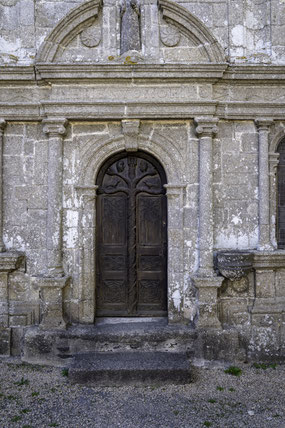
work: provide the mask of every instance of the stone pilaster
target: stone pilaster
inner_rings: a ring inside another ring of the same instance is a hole
[[[5,120],[0,118],[0,252],[4,252],[5,251],[5,247],[3,241],[3,138],[4,130],[6,126],[6,122]]]
[[[42,329],[59,328],[65,328],[66,324],[63,318],[63,305],[62,298],[63,288],[67,285],[69,278],[64,276],[62,261],[62,195],[63,191],[62,187],[63,169],[63,138],[66,132],[67,119],[62,118],[48,118],[43,120],[43,132],[47,134],[49,138],[48,145],[48,198],[47,221],[47,268],[46,277],[36,279],[36,284],[40,290],[40,296],[42,303],[42,318],[40,326]]]
[[[63,136],[65,135],[66,131],[67,120],[63,118],[48,118],[43,120],[43,132],[49,135],[48,148],[48,198],[47,221],[47,266],[48,276],[53,277],[59,277],[64,275],[62,263],[62,186],[63,164]]]
[[[102,27],[104,28],[103,35],[103,56],[111,57],[115,57],[119,55],[119,51],[120,41],[117,39],[120,34],[120,14],[118,2],[115,0],[104,0],[103,15],[103,20]]]
[[[142,32],[141,36],[142,40],[142,54],[148,58],[159,58],[159,13],[157,4],[157,0],[144,0],[144,1],[141,7],[141,24]]]
[[[195,286],[198,290],[198,310],[199,314],[197,326],[200,328],[220,328],[221,326],[217,312],[217,290],[222,284],[224,278],[216,276],[213,266],[213,182],[212,151],[213,137],[218,131],[217,124],[218,118],[210,118],[200,117],[195,119],[196,131],[199,138],[199,216],[198,238],[199,264],[197,273],[192,278]]]
[[[265,251],[273,248],[270,237],[270,194],[269,159],[269,146],[268,135],[273,121],[269,119],[259,119],[255,122],[258,130],[259,140],[259,235],[258,250]]]
[[[184,267],[183,263],[184,257],[183,215],[184,195],[186,184],[180,184],[170,183],[165,185],[168,204],[168,285],[168,316],[169,322],[175,322],[180,321],[183,317],[183,308],[184,304],[183,300],[184,292]]]
[[[276,152],[269,152],[269,179],[270,193],[269,206],[270,214],[269,212],[270,224],[270,228],[271,242],[274,249],[277,249],[276,228],[277,204],[277,168],[279,161],[280,154]]]
[[[195,118],[196,132],[199,137],[199,230],[199,234],[198,238],[199,244],[199,268],[198,272],[199,276],[213,276],[213,180],[212,157],[212,144],[213,135],[217,133],[218,129],[217,126],[218,119],[214,118],[201,118]]]
[[[94,208],[96,200],[98,185],[76,185],[76,191],[80,208],[79,213],[78,225],[79,233],[79,258],[81,262],[79,265],[79,288],[78,292],[80,304],[79,305],[79,323],[93,323],[95,318],[95,310],[96,306],[95,295],[95,287],[90,287],[90,284],[96,284],[95,277],[95,250],[95,238],[96,216],[96,211]]]

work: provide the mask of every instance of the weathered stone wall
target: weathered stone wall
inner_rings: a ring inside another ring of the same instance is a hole
[[[203,22],[224,48],[229,62],[234,63],[251,63],[284,64],[285,60],[284,52],[285,28],[285,5],[283,0],[262,1],[250,0],[197,0],[193,1],[181,0],[179,4],[187,9]],[[39,48],[46,37],[60,20],[73,8],[83,3],[81,0],[67,1],[49,1],[43,0],[35,2],[31,0],[1,0],[0,5],[0,59],[2,64],[26,65],[33,64]],[[82,58],[83,53],[81,48],[80,54]]]
[[[228,0],[180,2],[190,13],[167,0],[143,2],[141,51],[120,57],[118,10],[111,1],[86,3],[58,1],[0,0],[0,62],[6,66],[0,68],[0,231],[0,258],[0,349],[2,354],[20,353],[20,340],[25,326],[40,325],[39,329],[64,329],[67,323],[93,324],[96,316],[96,268],[95,264],[96,210],[96,178],[101,165],[111,156],[121,151],[143,150],[156,158],[164,168],[167,178],[166,192],[168,207],[168,317],[170,322],[185,322],[200,332],[206,332],[199,346],[206,347],[219,336],[226,352],[227,340],[242,344],[249,358],[284,358],[285,254],[276,245],[276,170],[278,163],[277,147],[285,135],[284,109],[285,1]],[[228,251],[249,251],[250,266],[240,275],[225,274],[214,262],[215,255]],[[67,15],[74,7],[83,5],[71,15]],[[235,354],[234,347],[229,346],[231,355]],[[89,45],[90,27],[93,32]]]

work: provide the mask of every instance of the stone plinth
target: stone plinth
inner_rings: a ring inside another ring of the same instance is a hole
[[[40,292],[40,296],[42,305],[42,319],[40,324],[40,328],[45,330],[52,329],[66,329],[66,323],[63,317],[63,297],[62,295],[64,287],[68,284],[70,277],[62,277],[60,278],[34,278],[35,286],[39,288]]]
[[[217,309],[217,291],[221,286],[224,279],[225,278],[216,276],[207,277],[194,276],[192,279],[196,288],[198,289],[199,293],[199,301],[198,305],[199,311],[199,316],[197,326],[199,328],[221,328],[221,324],[218,318]]]

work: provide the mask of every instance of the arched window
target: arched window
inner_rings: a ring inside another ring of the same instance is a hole
[[[279,143],[277,151],[280,155],[279,159],[279,163],[277,169],[277,180],[278,184],[277,201],[277,244],[279,249],[285,249],[285,138]]]

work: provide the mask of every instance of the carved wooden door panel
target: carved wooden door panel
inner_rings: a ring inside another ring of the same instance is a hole
[[[96,288],[97,316],[162,316],[167,314],[167,220],[166,199],[164,185],[166,181],[163,169],[154,159],[146,154],[140,153],[134,155],[122,154],[108,161],[102,168],[98,176],[97,220],[96,265]]]

